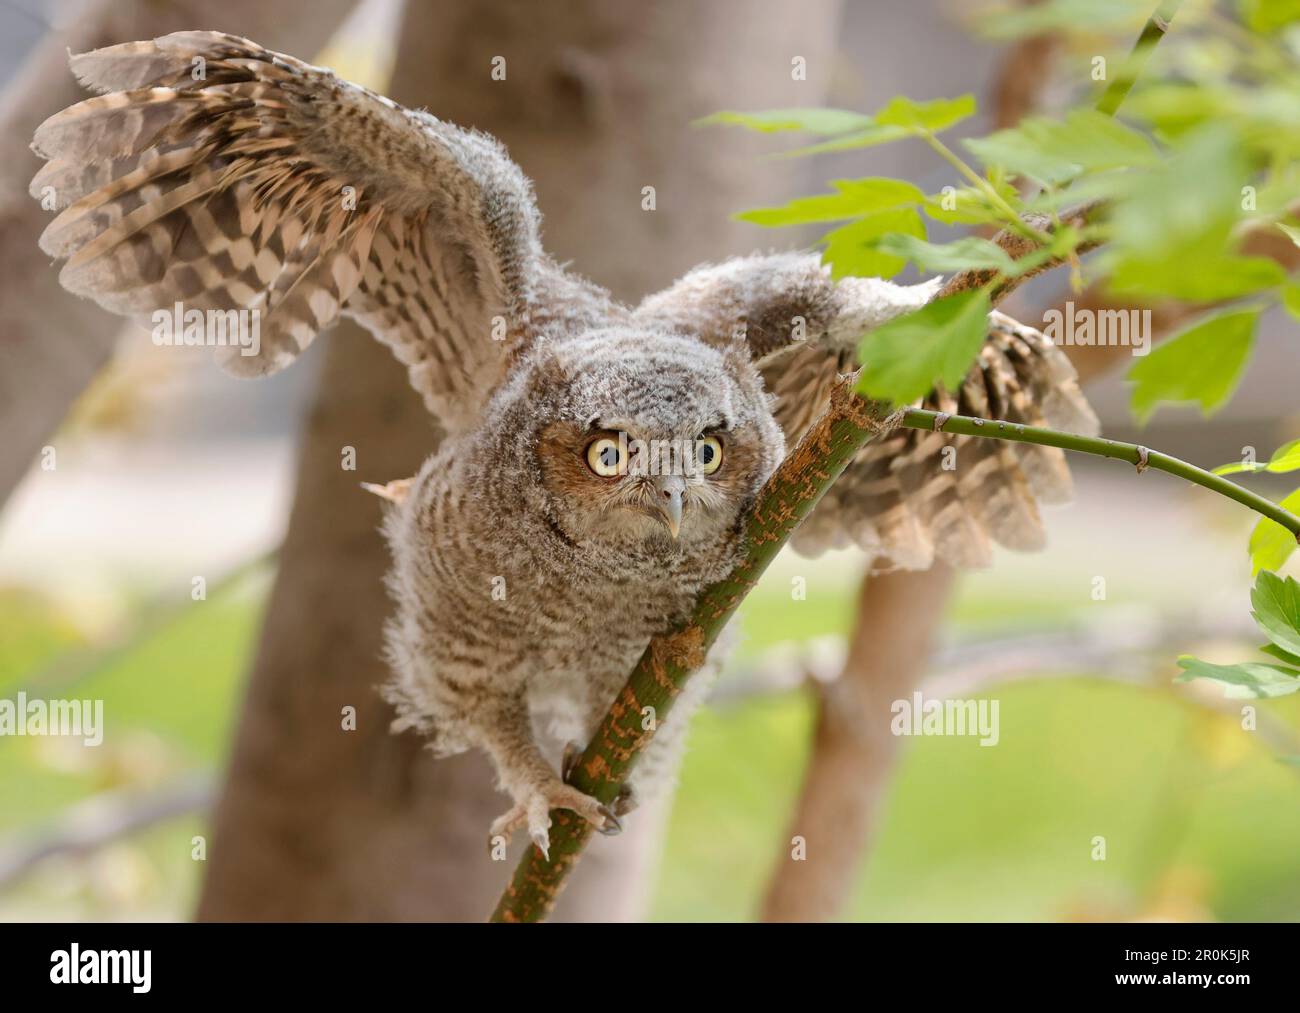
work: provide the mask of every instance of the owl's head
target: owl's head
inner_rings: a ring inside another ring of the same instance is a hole
[[[572,540],[648,545],[669,553],[715,543],[735,522],[782,457],[784,443],[759,376],[743,345],[719,350],[689,337],[608,329],[554,342],[535,363],[529,398],[536,422],[532,444],[548,517]]]

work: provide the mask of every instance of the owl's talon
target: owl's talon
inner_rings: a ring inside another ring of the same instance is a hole
[[[610,807],[617,816],[624,816],[639,808],[640,801],[633,787],[625,782],[620,788],[618,793]]]
[[[604,824],[596,827],[598,832],[606,836],[615,836],[621,833],[623,829],[622,825],[615,812],[609,807],[603,804],[598,807],[597,811],[605,820]]]
[[[570,782],[572,774],[583,751],[583,747],[575,741],[570,740],[564,744],[561,762],[561,779],[566,783]]]
[[[490,838],[502,834],[507,840],[518,830],[526,827],[530,837],[543,855],[549,858],[549,829],[551,825],[550,810],[557,809],[570,810],[591,823],[595,829],[604,834],[611,835],[621,832],[622,826],[613,810],[575,788],[556,779],[552,785],[527,791],[510,809],[491,824]]]

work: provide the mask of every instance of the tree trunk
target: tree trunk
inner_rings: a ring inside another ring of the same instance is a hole
[[[78,298],[59,287],[58,272],[38,249],[37,239],[53,216],[28,195],[28,184],[43,162],[28,148],[36,127],[50,115],[91,95],[69,72],[67,55],[122,42],[153,38],[179,29],[208,28],[249,36],[268,46],[311,55],[324,43],[355,0],[289,0],[271,5],[261,0],[170,0],[166,4],[139,0],[97,0],[66,28],[53,31],[36,47],[0,99],[0,429],[6,436],[0,459],[0,505],[7,498],[77,398],[111,356],[121,323],[90,301]]]
[[[764,921],[827,921],[838,916],[854,883],[884,791],[889,783],[899,739],[890,732],[891,702],[910,695],[929,663],[933,639],[954,582],[951,568],[940,564],[927,571],[893,573],[881,578],[864,579],[855,626],[841,677],[822,689],[810,758],[802,790],[762,906]],[[793,860],[787,842],[798,835],[807,843],[805,860]]]
[[[326,365],[304,440],[293,514],[214,830],[200,919],[480,919],[486,917],[515,863],[489,861],[486,826],[509,802],[493,789],[487,763],[476,753],[435,762],[414,735],[388,735],[389,711],[372,689],[384,676],[379,656],[381,624],[389,609],[380,585],[386,557],[377,532],[378,504],[355,488],[357,478],[380,481],[411,475],[436,443],[427,417],[388,354],[349,325],[328,337]],[[444,9],[437,5],[410,3],[391,93],[396,99],[499,135],[536,185],[550,251],[628,299],[666,283],[699,260],[737,253],[744,234],[727,213],[779,193],[794,166],[756,160],[753,138],[692,130],[689,121],[719,108],[819,104],[829,75],[835,1],[612,4],[588,0],[559,7],[512,0]],[[640,914],[660,822],[652,812],[638,810],[622,837],[596,842],[559,905],[560,919],[628,919]],[[358,472],[340,470],[344,445],[356,447]],[[356,707],[356,731],[341,730],[342,709]],[[807,81],[790,76],[794,56],[807,60]],[[505,57],[506,80],[490,78],[494,57]],[[650,186],[656,210],[642,210]]]

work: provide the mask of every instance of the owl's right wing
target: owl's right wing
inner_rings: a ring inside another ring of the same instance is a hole
[[[987,565],[993,542],[1018,550],[1038,549],[1046,538],[1037,504],[1070,500],[1073,487],[1063,451],[1054,448],[899,428],[866,445],[795,533],[791,544],[811,556],[829,548],[856,546],[871,554],[880,568],[925,569],[937,559],[959,566]],[[763,376],[788,445],[799,439],[826,407],[835,378],[858,367],[857,348],[864,333],[931,300],[940,280],[904,287],[877,278],[847,278],[836,283],[815,253],[787,253],[740,258],[695,270],[668,289],[643,301],[633,316],[722,345],[742,338]],[[933,390],[920,404],[934,410],[1093,434],[1099,425],[1077,385],[1073,365],[1044,335],[994,311],[981,354],[958,391]]]
[[[54,115],[38,128],[32,147],[49,161],[32,182],[31,193],[62,209],[40,238],[43,251],[65,260],[61,284],[114,312],[147,320],[158,310],[258,311],[258,347],[227,347],[217,355],[230,372],[253,377],[281,369],[342,314],[354,317],[394,351],[431,412],[453,429],[475,413],[535,315],[547,311],[534,296],[555,287],[539,238],[539,219],[529,182],[496,140],[409,110],[330,73],[237,37],[211,32],[182,32],[149,41],[118,45],[71,57],[72,70],[83,84],[102,93]]]

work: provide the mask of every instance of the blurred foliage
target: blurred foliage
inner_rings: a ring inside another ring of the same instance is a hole
[[[1220,684],[1229,698],[1265,698],[1290,695],[1300,692],[1300,657],[1300,583],[1289,577],[1284,578],[1266,570],[1258,573],[1251,597],[1254,621],[1269,641],[1260,650],[1285,663],[1246,662],[1229,666],[1214,664],[1184,655],[1178,662],[1184,671],[1177,681],[1206,679]]]
[[[990,38],[1009,39],[1048,33],[1076,50],[1091,51],[1090,74],[1058,115],[1027,117],[1015,126],[962,141],[974,165],[938,136],[977,112],[973,96],[919,101],[897,95],[873,115],[839,110],[724,111],[702,120],[763,131],[816,133],[819,143],[785,152],[791,156],[850,151],[908,139],[922,141],[956,172],[959,183],[929,197],[907,181],[878,177],[834,180],[833,192],[740,213],[735,217],[767,228],[842,221],[822,237],[823,259],[837,278],[853,275],[893,277],[910,263],[923,273],[973,273],[980,287],[951,294],[868,332],[861,341],[861,392],[879,401],[911,405],[936,386],[955,390],[977,359],[991,297],[1008,282],[1048,262],[1069,263],[1075,290],[1096,282],[1112,295],[1145,304],[1175,299],[1203,310],[1176,334],[1130,368],[1133,413],[1143,425],[1162,404],[1193,403],[1208,417],[1231,400],[1250,360],[1260,315],[1275,304],[1300,320],[1300,286],[1279,261],[1242,252],[1248,236],[1271,233],[1300,244],[1300,13],[1298,0],[1244,0],[1228,7],[1206,0],[1045,0],[1034,5],[986,5],[974,21]],[[944,223],[995,226],[1032,241],[1033,251],[1015,259],[996,244],[976,236],[930,243],[922,214]],[[1274,520],[1260,519],[1248,545],[1255,572],[1281,568],[1296,547],[1296,538]],[[1282,503],[1291,512],[1300,504],[1299,489]],[[1290,470],[1283,458],[1268,471]]]
[[[856,919],[1063,919],[1153,917],[1293,920],[1300,907],[1300,888],[1293,857],[1300,845],[1300,777],[1236,720],[1209,713],[1169,691],[1094,682],[1082,671],[1079,678],[997,687],[1003,733],[997,749],[980,748],[973,739],[929,737],[906,741],[878,840],[845,916]],[[51,739],[0,739],[0,834],[38,827],[70,804],[107,789],[161,784],[221,764],[262,604],[261,592],[244,585],[208,598],[62,693],[103,697],[113,733],[95,750]],[[753,917],[771,865],[785,855],[785,823],[799,787],[812,714],[811,698],[797,692],[704,711],[695,722],[652,908],[657,919],[739,920]],[[190,837],[207,831],[199,814],[175,818],[83,855],[52,858],[0,895],[0,918],[188,918],[202,868],[190,858]],[[761,583],[742,611],[741,662],[785,641],[848,632],[853,617],[854,567],[814,571],[805,600],[792,607],[789,587],[777,578]],[[68,650],[87,647],[55,606],[10,591],[0,612],[0,684],[9,695]],[[1016,614],[1026,627],[1082,614],[1094,605],[1001,582],[998,593],[969,589],[954,608],[957,625],[969,631]],[[1276,701],[1274,715],[1294,727],[1300,720],[1294,700]],[[1090,841],[1099,834],[1108,840],[1108,860],[1093,862]]]
[[[824,259],[835,275],[895,275],[911,262],[924,272],[994,271],[988,289],[1052,256],[1071,260],[1084,244],[1103,244],[1102,251],[1074,270],[1075,283],[1103,280],[1114,293],[1146,301],[1174,298],[1208,307],[1250,296],[1250,305],[1207,316],[1135,367],[1134,412],[1143,420],[1162,402],[1192,401],[1209,413],[1228,401],[1246,364],[1259,311],[1270,304],[1300,305],[1300,296],[1277,261],[1242,254],[1243,238],[1259,229],[1300,236],[1300,180],[1295,162],[1300,150],[1300,7],[1292,0],[1251,0],[1227,11],[1210,2],[1160,3],[1159,15],[1177,20],[1159,47],[1152,0],[1046,0],[1041,4],[988,7],[975,21],[991,37],[1012,38],[1047,31],[1093,49],[1092,73],[1060,115],[1031,117],[1011,128],[962,141],[972,165],[938,136],[977,111],[973,97],[917,101],[898,95],[875,113],[807,109],[719,113],[704,120],[768,132],[804,132],[825,138],[786,155],[855,150],[907,139],[921,140],[956,170],[960,184],[928,197],[906,181],[875,177],[834,181],[833,193],[743,212],[737,218],[770,228],[826,221],[844,222],[823,235]],[[883,400],[906,404],[936,382],[951,386],[976,356],[965,313],[925,308],[911,319],[869,334],[863,344],[864,391]],[[945,223],[994,224],[1039,240],[1044,248],[1017,264],[986,240],[967,238],[940,244],[928,243],[922,212]],[[1084,228],[1041,230],[1022,221],[1026,211],[1041,212],[1053,220],[1082,201],[1105,202]],[[1207,348],[1215,349],[1211,362],[1200,362]]]

